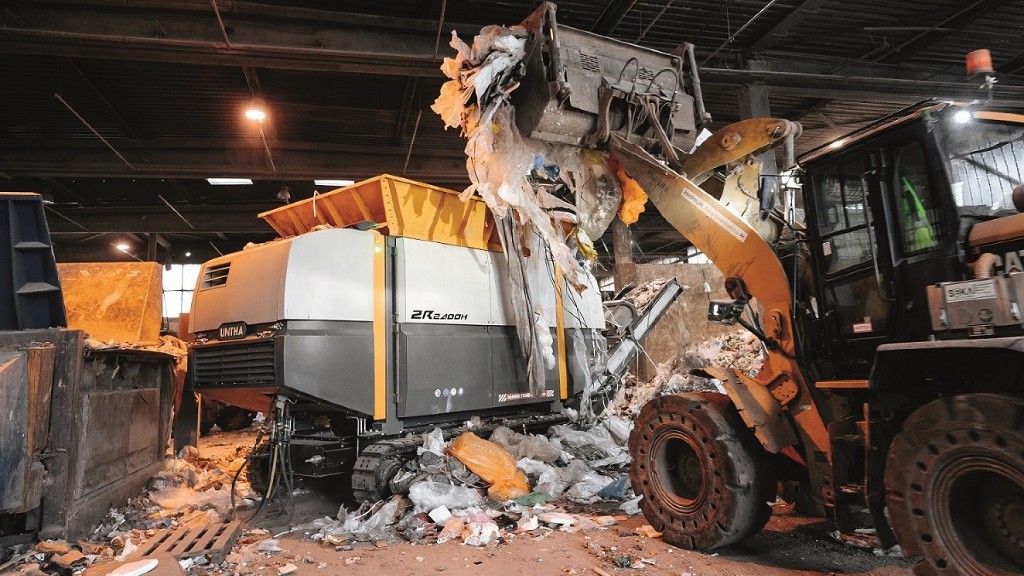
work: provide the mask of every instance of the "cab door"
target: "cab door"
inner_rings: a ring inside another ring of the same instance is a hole
[[[868,378],[876,346],[891,339],[894,308],[890,292],[893,274],[887,238],[886,209],[876,175],[882,171],[880,152],[861,149],[846,153],[834,160],[809,169],[807,185],[811,186],[809,223],[811,250],[816,272],[817,295],[813,302],[822,337],[812,344],[817,373],[826,378],[859,379]]]
[[[918,125],[889,139],[881,152],[882,168],[875,179],[889,207],[889,232],[893,278],[891,296],[898,314],[892,335],[894,341],[921,341],[932,336],[926,290],[928,286],[939,282],[963,279],[965,269],[959,257],[957,218],[950,187],[931,133],[925,125]]]

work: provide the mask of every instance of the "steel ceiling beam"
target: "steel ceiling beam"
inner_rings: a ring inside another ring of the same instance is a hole
[[[76,73],[85,85],[109,112],[117,123],[125,135],[129,137],[139,137],[139,135],[127,120],[120,112],[110,101],[103,92],[88,76],[72,58],[63,58],[64,63]]]
[[[609,34],[619,25],[626,15],[632,8],[636,4],[637,0],[609,0],[599,17],[591,28],[591,32],[598,34]]]
[[[896,64],[905,62],[919,53],[940,42],[950,35],[961,30],[992,11],[1006,4],[1005,0],[977,0],[968,6],[944,19],[928,30],[924,30],[908,41],[890,50],[876,61],[885,63]]]
[[[414,100],[418,87],[419,80],[415,77],[408,77],[403,96],[403,101],[395,127],[394,135],[392,139],[392,145],[399,146],[404,143],[406,131],[413,106]]]
[[[17,17],[0,30],[0,53],[214,65],[428,77],[440,77],[440,55],[433,57],[439,24],[432,21],[234,2],[221,13],[225,26],[224,33],[211,16],[209,4],[143,1],[129,3],[110,1],[42,0],[30,2],[24,1],[9,3],[7,11]],[[445,23],[445,34],[454,29],[464,35],[477,33],[479,26]]]
[[[405,163],[406,148],[391,146],[332,146],[278,141],[274,142],[276,173],[266,162],[258,139],[176,141],[144,140],[121,141],[118,148],[132,163],[134,170],[130,170],[104,147],[86,141],[20,140],[8,139],[0,152],[0,169],[16,176],[59,177],[205,178],[216,176],[279,180],[323,178],[333,176],[359,179],[372,177],[384,173],[401,174]],[[410,178],[438,184],[463,184],[469,182],[465,170],[465,157],[460,148],[424,147],[409,159],[406,175]]]
[[[749,51],[758,52],[769,48],[785,40],[791,31],[799,26],[807,15],[812,15],[822,6],[826,4],[832,0],[805,0],[788,15],[767,31],[749,47]]]
[[[888,78],[757,70],[741,70],[714,68],[704,68],[699,71],[702,82],[721,84],[742,85],[758,82],[767,85],[772,92],[805,95],[828,99],[879,102],[915,101],[925,98],[952,99],[975,99],[983,96],[974,84],[897,78]],[[992,105],[1017,107],[1024,98],[1024,87],[997,83],[993,91]]]
[[[997,72],[1003,74],[1018,74],[1024,71],[1024,52],[1011,59],[995,67]]]
[[[273,233],[273,229],[265,222],[258,218],[258,213],[280,207],[280,203],[256,203],[247,205],[209,206],[196,207],[180,206],[175,208],[194,226],[190,228],[179,216],[165,206],[141,207],[59,208],[59,214],[78,223],[91,233],[175,234],[210,233],[224,232],[229,234],[248,233]],[[84,231],[64,219],[49,216],[48,223],[51,234],[80,234]]]

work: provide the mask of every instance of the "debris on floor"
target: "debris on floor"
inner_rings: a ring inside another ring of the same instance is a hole
[[[68,542],[62,540],[42,541],[31,547],[20,545],[8,550],[14,558],[23,557],[23,573],[27,564],[35,564],[37,573],[68,574],[81,572],[91,566],[101,574],[111,573],[114,564],[120,565],[146,549],[146,545],[177,531],[183,534],[194,528],[200,535],[206,535],[205,527],[222,525],[232,512],[231,484],[252,447],[253,435],[247,432],[238,432],[223,436],[231,439],[202,452],[194,448],[187,449],[179,458],[168,458],[162,471],[155,475],[144,493],[129,500],[126,505],[111,509],[101,523],[87,540]],[[257,501],[243,470],[235,483],[235,506],[240,509],[250,508]],[[206,546],[195,548],[196,559],[183,558],[201,566],[209,563],[206,553],[210,551]],[[207,544],[229,543],[234,539],[222,534],[210,534]],[[174,574],[157,569],[149,573]]]
[[[404,464],[392,484],[400,494],[353,510],[342,506],[334,516],[323,516],[294,525],[277,535],[253,528],[215,541],[235,543],[214,551],[203,548],[179,555],[175,542],[213,527],[226,526],[235,509],[250,510],[260,502],[242,469],[253,446],[254,430],[219,434],[200,450],[191,447],[166,461],[164,470],[155,475],[144,493],[110,512],[87,542],[42,541],[32,548],[24,546],[3,558],[20,565],[20,573],[108,573],[158,552],[173,560],[188,574],[237,574],[249,572],[248,566],[270,566],[276,574],[303,573],[304,558],[292,558],[278,538],[296,536],[325,549],[344,551],[363,546],[376,547],[406,541],[416,544],[459,544],[487,549],[519,538],[546,539],[554,532],[587,533],[612,529],[641,511],[628,478],[629,456],[627,446],[633,414],[655,395],[693,389],[714,389],[714,383],[688,374],[689,369],[712,364],[752,372],[762,363],[760,342],[743,332],[695,345],[674,361],[661,365],[654,381],[643,383],[628,379],[602,418],[553,425],[543,435],[501,426],[492,430],[476,421],[467,421],[464,433],[448,439],[439,427],[422,435],[416,456]],[[634,553],[606,557],[608,570],[620,565],[634,570],[650,564]],[[629,296],[642,311],[645,294],[657,294],[657,282],[637,289]],[[661,534],[646,524],[629,534],[656,539]],[[346,566],[363,562],[356,557],[346,557]]]
[[[292,529],[328,547],[359,541],[389,541],[399,537],[418,544],[440,544],[451,541],[479,547],[520,537],[541,537],[554,530],[571,531],[604,529],[618,523],[617,517],[601,512],[569,512],[568,505],[603,503],[602,510],[615,510],[633,498],[626,471],[628,456],[625,446],[629,433],[629,423],[612,417],[589,429],[578,430],[567,424],[550,427],[548,436],[520,433],[503,426],[494,429],[487,441],[467,431],[447,443],[440,428],[425,434],[416,459],[406,464],[401,482],[410,486],[407,493],[352,512],[343,507],[336,517],[323,517]]]

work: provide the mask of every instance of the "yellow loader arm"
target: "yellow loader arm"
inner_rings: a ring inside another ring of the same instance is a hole
[[[691,181],[667,167],[651,154],[617,135],[612,135],[610,143],[613,154],[629,175],[640,184],[664,218],[712,261],[725,277],[741,280],[750,296],[757,299],[764,310],[764,334],[774,344],[760,373],[752,378],[739,373],[722,374],[723,382],[747,423],[764,446],[773,453],[795,443],[793,429],[780,413],[783,406],[799,424],[796,428],[805,446],[813,487],[817,495],[831,489],[825,481],[830,475],[830,446],[824,422],[795,358],[796,346],[791,322],[793,305],[786,275],[773,249],[749,224]],[[699,165],[712,169],[711,160]],[[744,149],[755,151],[759,149],[752,146]]]
[[[782,119],[766,118],[752,118],[733,123],[719,130],[709,137],[679,164],[681,174],[694,184],[699,185],[711,177],[716,169],[725,167],[725,183],[720,193],[710,194],[723,205],[750,225],[763,238],[771,244],[777,239],[781,231],[781,219],[761,219],[760,178],[763,164],[757,155],[784,142],[788,156],[792,156],[792,142],[802,131],[801,124]]]
[[[718,130],[704,142],[682,162],[682,172],[692,182],[698,185],[710,177],[715,169],[741,160],[748,156],[757,155],[775,146],[779,141],[786,140],[790,142],[801,134],[801,124],[782,119],[766,118],[751,118],[734,123]]]

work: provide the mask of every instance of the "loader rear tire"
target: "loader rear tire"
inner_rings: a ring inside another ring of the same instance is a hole
[[[993,394],[969,394],[934,401],[917,410],[905,422],[889,451],[886,468],[886,498],[890,519],[904,554],[924,556],[913,570],[920,576],[956,575],[963,574],[991,576],[1024,573],[1024,398]]]
[[[728,396],[712,393],[692,393],[663,396],[651,401],[641,410],[628,443],[632,459],[630,478],[635,493],[642,496],[640,506],[651,525],[661,532],[668,543],[688,549],[710,549],[738,542],[758,532],[772,515],[769,501],[775,500],[776,490],[775,474],[765,451],[745,425]]]

